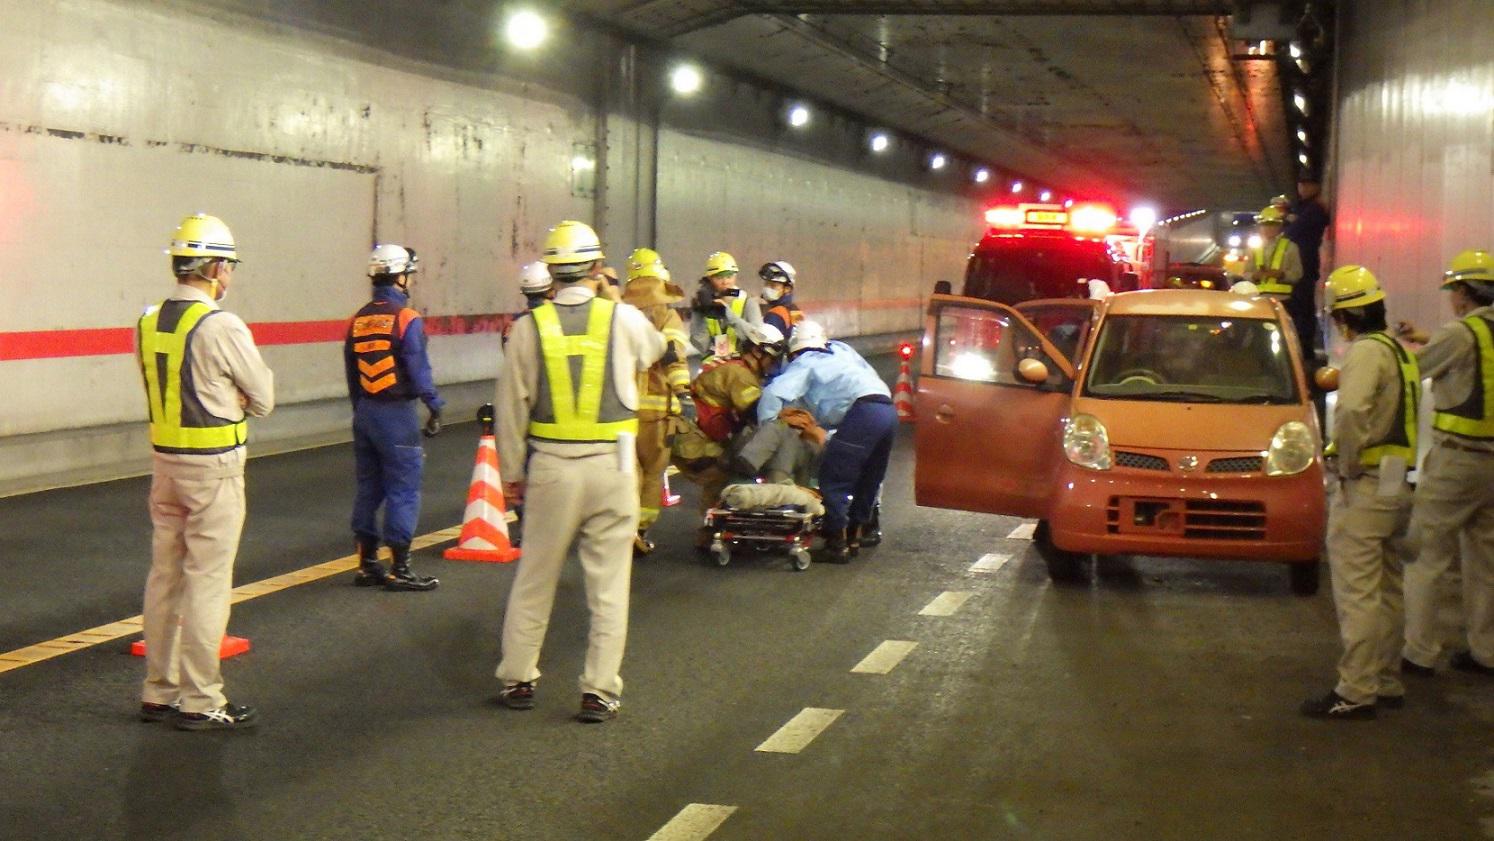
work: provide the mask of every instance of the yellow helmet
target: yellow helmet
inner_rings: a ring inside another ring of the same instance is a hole
[[[1329,302],[1329,309],[1333,311],[1360,307],[1385,299],[1385,295],[1373,273],[1360,265],[1345,265],[1332,271],[1325,282],[1325,289]]]
[[[708,256],[704,273],[705,278],[723,274],[736,274],[739,270],[736,262],[732,255],[723,251],[717,251]]]
[[[1468,249],[1454,257],[1445,273],[1442,289],[1460,282],[1477,282],[1494,283],[1494,258],[1487,249]]]
[[[1278,194],[1272,198],[1269,204],[1273,207],[1288,207],[1291,203],[1288,197],[1284,194]]]
[[[1280,209],[1274,206],[1268,206],[1255,216],[1255,222],[1259,224],[1280,224],[1284,222],[1284,215]]]
[[[167,252],[174,257],[222,258],[233,261],[238,261],[234,238],[228,226],[220,219],[214,216],[199,213],[185,217],[173,234]]]
[[[668,274],[661,257],[654,249],[640,247],[634,250],[630,256],[627,263],[628,280],[632,280],[642,277],[654,277],[667,278]]]
[[[582,222],[567,220],[550,229],[546,238],[541,259],[545,263],[551,265],[566,265],[589,264],[605,258],[598,235],[591,227]]]

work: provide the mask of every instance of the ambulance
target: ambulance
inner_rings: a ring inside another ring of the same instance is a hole
[[[1128,229],[1112,208],[1098,203],[1059,204],[1025,203],[1013,206],[997,206],[986,211],[987,230],[968,258],[962,295],[1010,305],[1033,299],[1086,298],[1090,280],[1103,280],[1114,291],[1136,290],[1141,284],[1136,262],[1139,239],[1134,228]]]

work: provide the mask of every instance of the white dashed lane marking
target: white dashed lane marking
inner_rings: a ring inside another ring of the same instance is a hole
[[[1007,538],[1014,539],[1018,539],[1029,540],[1033,539],[1036,526],[1036,522],[1024,522],[1015,527],[1009,534]]]
[[[993,573],[999,571],[1011,558],[1010,553],[989,553],[982,556],[970,567],[970,573]]]
[[[937,596],[920,611],[918,615],[931,616],[951,616],[974,594],[969,591],[946,591]]]
[[[692,803],[683,808],[679,813],[650,837],[647,841],[698,841],[707,837],[725,821],[738,807],[732,806]]]
[[[843,714],[844,710],[815,708],[805,708],[755,749],[759,752],[766,752],[796,754],[800,752],[839,717]]]
[[[874,674],[888,674],[919,644],[914,641],[888,640],[883,642],[851,669],[851,673]]]

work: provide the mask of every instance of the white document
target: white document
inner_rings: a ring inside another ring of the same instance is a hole
[[[617,446],[618,468],[620,473],[631,475],[634,471],[637,463],[636,442],[636,434],[629,432],[619,432],[617,436]]]
[[[1387,455],[1382,458],[1379,469],[1377,496],[1384,497],[1391,497],[1398,496],[1402,493],[1406,479],[1408,466],[1405,458],[1398,455]]]

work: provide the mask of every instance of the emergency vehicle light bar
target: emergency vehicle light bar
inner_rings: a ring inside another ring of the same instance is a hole
[[[1098,235],[1110,232],[1114,229],[1119,219],[1114,210],[1106,205],[1089,203],[1076,205],[1067,209],[1061,204],[1024,203],[1016,206],[1000,206],[987,209],[985,219],[989,227],[1012,230],[1069,230],[1079,234]]]

